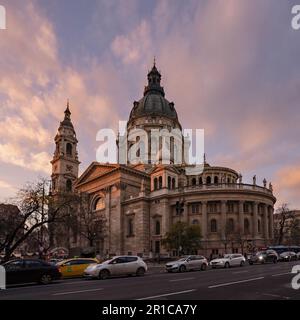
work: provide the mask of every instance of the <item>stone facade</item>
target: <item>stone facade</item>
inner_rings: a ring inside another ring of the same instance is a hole
[[[242,182],[242,177],[234,169],[209,165],[204,158],[203,171],[194,175],[188,174],[189,164],[173,164],[171,151],[171,164],[162,164],[159,150],[154,162],[150,160],[146,163],[128,164],[104,164],[93,162],[80,177],[76,180],[73,191],[86,193],[90,195],[91,205],[99,215],[105,215],[108,232],[104,240],[97,249],[101,255],[134,254],[148,256],[159,254],[175,255],[177,252],[167,252],[161,242],[173,223],[180,220],[192,224],[200,224],[202,232],[202,247],[197,251],[207,256],[211,254],[221,254],[227,251],[239,252],[249,250],[253,246],[258,247],[265,246],[272,242],[274,236],[273,225],[273,212],[276,199],[273,194],[272,185],[257,186],[255,176],[252,184],[246,184]],[[174,104],[165,99],[165,93],[160,84],[161,76],[155,65],[148,75],[148,85],[145,89],[144,96],[141,100],[134,103],[127,126],[128,130],[141,128],[148,132],[152,129],[181,129]],[[66,178],[75,179],[79,163],[77,157],[72,158],[74,171],[72,176],[59,167],[58,162],[64,167],[68,164],[63,155],[58,156],[60,148],[52,161],[53,169],[52,178],[62,182],[63,187],[66,183]],[[179,201],[184,203],[184,212],[178,216],[175,205]],[[82,248],[87,244],[78,236],[77,247]],[[77,141],[73,136],[73,149],[75,153]],[[55,139],[57,145],[62,141],[68,141],[59,137]],[[98,208],[97,203],[101,199],[102,206]],[[149,147],[148,154],[154,153]],[[133,142],[128,142],[129,147]]]

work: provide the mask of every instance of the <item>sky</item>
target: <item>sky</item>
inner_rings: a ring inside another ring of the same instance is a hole
[[[183,128],[203,128],[205,132],[205,151],[210,165],[227,166],[242,173],[244,182],[252,183],[252,176],[256,173],[258,185],[265,178],[273,184],[277,205],[288,203],[291,208],[300,208],[300,32],[291,28],[291,9],[298,1],[250,0],[162,0],[158,1],[130,0],[0,0],[0,4],[6,7],[7,30],[0,30],[0,202],[9,199],[28,181],[34,181],[40,177],[49,177],[51,173],[50,161],[54,151],[54,138],[69,98],[73,121],[79,142],[80,173],[96,158],[96,150],[100,143],[96,141],[96,132],[103,128],[117,128],[119,120],[127,120],[134,100],[139,100],[142,96],[148,70],[152,67],[154,55],[161,74],[167,100],[173,101]]]

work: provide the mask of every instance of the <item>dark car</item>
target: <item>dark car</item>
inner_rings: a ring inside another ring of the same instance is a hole
[[[261,264],[270,262],[271,263],[277,263],[279,259],[278,254],[273,250],[267,250],[263,251],[260,251],[251,255],[250,256],[248,259],[249,264],[251,265],[255,263],[261,263]]]
[[[290,261],[297,260],[297,254],[294,252],[290,251],[286,251],[286,252],[281,253],[279,257],[279,260],[282,261]]]
[[[57,280],[61,278],[61,274],[56,266],[54,266],[46,262],[41,260],[31,259],[21,259],[17,260],[14,260],[7,262],[3,265],[6,271],[6,284],[15,284],[35,282],[43,284],[48,284],[52,282],[52,280]]]

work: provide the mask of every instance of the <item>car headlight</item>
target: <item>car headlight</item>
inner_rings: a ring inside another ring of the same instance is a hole
[[[257,257],[261,260],[263,259],[263,256],[261,256]]]

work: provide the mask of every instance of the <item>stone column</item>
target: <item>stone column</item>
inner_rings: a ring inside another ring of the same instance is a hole
[[[202,227],[202,239],[205,240],[207,239],[207,219],[208,221],[207,216],[207,201],[202,201],[202,225],[201,223]]]
[[[253,238],[256,239],[257,239],[258,235],[258,204],[259,203],[255,202],[253,204]]]
[[[273,222],[274,217],[273,212],[274,214],[274,209],[272,206],[269,211],[269,221],[270,225],[269,232],[269,238],[273,240],[274,238],[274,220]]]
[[[226,223],[226,205],[227,201],[225,200],[226,201],[221,201],[221,222],[220,220],[221,224],[220,226],[221,228],[221,239],[224,240],[225,240]]]
[[[244,234],[244,201],[239,201],[239,230],[242,237]]]
[[[269,227],[268,222],[269,224],[268,217],[268,208],[266,204],[263,206],[263,210],[264,226],[264,236],[266,241],[268,241],[269,237]]]

